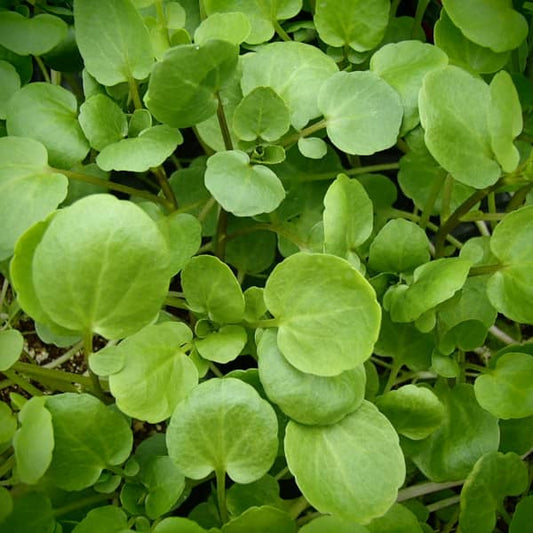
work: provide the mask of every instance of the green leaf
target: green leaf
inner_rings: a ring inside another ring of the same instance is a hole
[[[195,346],[200,355],[205,359],[219,363],[225,364],[237,358],[247,343],[247,335],[246,331],[243,327],[234,325],[228,325],[221,328],[217,331],[215,331],[203,338],[195,341]]]
[[[157,525],[153,528],[152,533],[206,533],[207,531],[195,522],[186,518],[180,517],[168,517],[157,523]]]
[[[204,0],[204,5],[207,15],[211,15],[217,12],[241,12],[245,14],[249,20],[251,28],[250,34],[246,37],[246,42],[250,44],[259,44],[270,40],[274,34],[275,23],[279,20],[283,20],[291,18],[297,15],[302,7],[302,0],[255,0],[251,2],[248,0]]]
[[[396,142],[402,120],[403,108],[398,93],[375,73],[368,71],[340,72],[330,77],[321,87],[318,96],[318,108],[324,116],[328,135],[332,143],[341,150],[350,154],[369,155],[393,146]]]
[[[163,125],[158,125],[142,131],[138,137],[125,139],[106,146],[97,157],[96,161],[99,167],[106,171],[117,170],[122,170],[134,172],[143,172],[160,165],[174,152],[177,146],[183,142],[183,138],[179,130]]]
[[[289,110],[281,97],[270,87],[257,87],[247,94],[235,109],[233,116],[233,128],[237,136],[241,139],[247,141],[253,141],[258,138],[271,142],[275,141],[288,131],[290,124]]]
[[[533,532],[533,495],[524,498],[517,504],[509,529],[509,533],[529,533]]]
[[[353,256],[357,256],[356,249],[370,237],[373,225],[373,206],[362,184],[356,180],[348,178],[345,174],[339,174],[335,181],[330,185],[324,197],[324,211],[323,215],[324,231],[324,252],[350,260]]]
[[[482,46],[488,47],[497,53],[517,48],[526,37],[528,32],[528,25],[526,20],[521,14],[514,10],[510,0],[474,0],[467,2],[459,0],[443,0],[443,5],[453,22],[467,38]]]
[[[226,501],[229,513],[234,516],[239,516],[251,507],[259,507],[263,505],[268,505],[272,507],[280,507],[284,504],[280,496],[280,487],[278,481],[270,475],[266,475],[256,481],[247,485],[234,484],[229,488],[226,494]]]
[[[365,527],[352,521],[345,520],[335,515],[323,515],[300,527],[300,533],[368,533],[369,530]]]
[[[332,46],[339,47],[348,46],[360,53],[375,48],[381,41],[384,36],[389,20],[390,3],[386,0],[337,0],[333,2],[324,0],[317,0],[314,21],[320,37],[324,42]]]
[[[354,368],[370,356],[379,331],[381,311],[372,288],[360,273],[343,259],[330,255],[298,253],[286,259],[275,267],[267,281],[264,294],[266,306],[275,318],[279,327],[277,339],[278,347],[287,360],[300,371],[321,376],[333,376]]]
[[[418,225],[403,219],[393,219],[388,222],[379,232],[370,245],[368,265],[372,269],[382,272],[410,273],[414,269],[430,260],[429,241],[426,234]]]
[[[290,364],[280,352],[276,343],[276,332],[272,330],[267,330],[263,334],[257,346],[259,359],[259,377],[269,399],[280,407],[285,414],[301,424],[318,425],[332,424],[337,422],[349,413],[355,411],[363,400],[365,391],[366,375],[362,365],[332,377],[326,377],[309,374],[300,371]]]
[[[15,433],[17,426],[17,420],[14,414],[6,403],[0,401],[0,444],[2,444],[10,441]]]
[[[490,90],[486,83],[463,70],[453,65],[427,73],[419,97],[419,107],[421,124],[425,131],[425,142],[428,149],[441,166],[451,173],[454,178],[462,183],[480,189],[494,184],[502,174],[500,167],[493,157],[490,134],[487,121],[490,104]]]
[[[52,424],[52,417],[46,406],[46,398],[41,396],[32,398],[25,403],[19,414],[19,421],[21,425],[13,437],[13,445],[17,468],[17,475],[22,482],[28,484],[36,484],[46,472],[52,460],[52,452],[54,448],[55,433]]]
[[[423,533],[421,526],[415,514],[404,506],[397,503],[395,503],[383,516],[376,518],[369,524],[367,526],[369,533]]]
[[[8,370],[19,358],[22,353],[24,344],[24,339],[21,333],[15,329],[10,329],[6,330],[0,331],[0,371]]]
[[[450,62],[457,65],[480,74],[487,73],[491,73],[500,70],[507,63],[509,56],[509,52],[495,52],[489,48],[480,46],[465,37],[461,30],[455,26],[444,9],[442,9],[439,19],[435,25],[434,30],[434,34],[435,44],[448,55]]]
[[[227,41],[235,45],[239,45],[247,39],[251,32],[251,26],[249,18],[242,12],[236,11],[237,12],[217,13],[210,15],[207,19],[203,20],[194,33],[194,40],[198,45],[203,45],[210,40],[222,40]]]
[[[99,151],[105,148],[106,146],[119,141],[128,134],[128,126],[126,116],[115,102],[108,97],[102,94],[97,94],[87,99],[80,107],[80,111],[78,119],[84,134],[89,141],[91,147]]]
[[[94,533],[97,531],[106,531],[106,533],[120,533],[128,529],[127,521],[127,517],[123,510],[114,506],[108,505],[93,509],[87,513],[86,517],[72,529],[73,533]]]
[[[13,511],[5,521],[0,522],[0,533],[35,533],[37,532],[54,533],[56,525],[52,505],[49,498],[42,492],[28,492],[13,499]]]
[[[176,128],[184,128],[200,123],[216,113],[218,102],[216,94],[233,73],[237,65],[238,47],[226,41],[211,40],[203,45],[181,45],[171,48],[160,62],[155,65],[150,78],[148,90],[144,98],[146,105],[157,120]]]
[[[533,324],[533,308],[531,304],[533,296],[533,243],[531,237],[533,230],[533,206],[528,206],[507,214],[501,222],[496,226],[490,241],[491,251],[502,264],[502,269],[492,275],[488,282],[487,289],[489,298],[492,304],[498,311],[514,321]]]
[[[528,472],[525,463],[514,453],[503,454],[498,452],[491,452],[480,458],[467,478],[461,492],[461,511],[459,517],[459,524],[462,531],[476,533],[492,533],[496,525],[496,512],[502,507],[504,498],[508,496],[518,496],[528,488]]]
[[[91,195],[56,213],[36,247],[31,267],[33,272],[32,280],[34,286],[24,277],[16,290],[25,297],[31,298],[33,291],[43,310],[58,326],[78,332],[97,333],[107,338],[120,338],[134,333],[153,320],[159,311],[167,292],[169,279],[168,267],[169,254],[166,242],[156,225],[141,209],[130,202],[118,200],[110,195]]]
[[[290,421],[286,429],[285,450],[288,465],[301,491],[312,506],[322,513],[329,513],[360,523],[367,523],[374,518],[383,515],[396,499],[398,490],[405,478],[405,464],[396,433],[386,418],[370,402],[364,401],[358,409],[336,424],[325,426],[306,426]]]
[[[69,168],[84,159],[90,148],[77,119],[77,102],[74,94],[59,86],[41,82],[28,84],[11,97],[7,114],[7,130],[10,136],[28,137],[40,142],[46,147],[51,165],[63,168]]]
[[[10,515],[13,510],[13,500],[10,492],[6,488],[2,486],[0,489],[0,529],[2,528],[1,524],[5,521],[6,518]]]
[[[91,0],[76,0],[74,7],[74,16],[76,31],[76,40],[87,71],[102,85],[111,86],[134,79],[145,79],[150,73],[154,59],[148,31],[141,17],[130,0],[111,0],[96,4]]]
[[[320,159],[324,157],[327,153],[327,146],[326,142],[322,139],[317,137],[309,137],[305,138],[301,137],[298,141],[297,145],[300,152],[304,157],[312,159]]]
[[[31,56],[22,56],[15,53],[0,45],[0,60],[4,60],[14,66],[20,78],[22,85],[28,83],[32,77],[33,73],[33,62]]]
[[[295,521],[291,518],[287,512],[270,506],[251,507],[239,516],[224,524],[221,530],[222,533],[248,533],[252,531],[255,533],[270,533],[275,531],[277,533],[296,533],[297,530]]]
[[[251,386],[237,379],[226,378],[224,379],[211,379],[197,386],[186,399],[179,403],[171,419],[167,433],[167,444],[170,456],[186,476],[195,479],[202,479],[213,471],[218,472],[226,472],[232,480],[238,483],[249,483],[255,481],[265,475],[272,465],[278,448],[276,415],[270,404],[261,398]]]
[[[181,347],[192,342],[192,333],[184,323],[166,322],[161,324],[148,326],[121,342],[114,350],[113,357],[117,357],[116,350],[123,358],[123,367],[109,376],[109,386],[119,409],[129,416],[152,423],[160,422],[170,417],[176,406],[193,388],[198,382],[198,374],[194,363],[186,356]],[[107,355],[98,353],[91,356],[91,362]],[[132,388],[132,382],[137,385]]]
[[[55,444],[53,456],[46,477],[52,484],[66,491],[75,491],[89,487],[97,481],[105,467],[121,465],[129,456],[132,448],[133,440],[131,431],[123,416],[118,412],[109,408],[93,396],[86,394],[65,393],[46,397],[46,409],[51,412]]]
[[[316,47],[307,44],[295,42],[277,42],[267,44],[254,53],[243,58],[243,73],[241,82],[242,90],[245,95],[258,87],[270,87],[283,99],[289,110],[291,123],[296,129],[301,129],[312,119],[319,117],[321,113],[317,104],[317,96],[320,88],[325,81],[338,71],[335,62]]]
[[[521,132],[523,127],[522,110],[517,92],[510,75],[504,71],[496,73],[490,84],[490,105],[488,113],[488,124],[491,137],[491,146],[496,158],[505,172],[513,172],[519,164],[520,154],[513,141]]]
[[[50,14],[40,14],[28,19],[19,13],[12,11],[2,11],[0,14],[0,44],[15,53],[22,56],[32,55],[39,56],[49,51],[61,42],[65,37],[67,33],[67,24],[60,18]]]
[[[448,65],[448,59],[445,53],[435,46],[417,41],[409,40],[398,43],[391,43],[379,49],[372,57],[370,63],[370,70],[377,74],[394,88],[400,95],[404,113],[401,135],[413,129],[419,123],[418,106],[418,96],[424,76],[430,71]]]
[[[506,353],[497,360],[495,368],[490,370],[485,374],[480,375],[476,380],[474,386],[477,400],[481,406],[495,416],[502,419],[517,418],[523,418],[533,415],[533,357],[525,353],[512,353]]]
[[[268,213],[277,208],[285,196],[285,191],[281,182],[273,171],[262,165],[251,165],[249,156],[243,152],[235,150],[216,153],[208,159],[205,177],[205,184],[207,188],[224,209],[240,217],[257,215],[263,213]]]
[[[9,102],[12,96],[20,89],[21,83],[19,75],[15,67],[6,61],[0,59],[0,119],[5,120],[7,115],[7,111],[9,107]]]
[[[497,419],[479,406],[475,398],[473,385],[460,384],[451,389],[444,386],[434,391],[445,407],[443,423],[426,439],[418,441],[404,441],[403,446],[406,453],[429,480],[437,482],[460,480],[466,477],[478,459],[483,455],[497,450],[499,441],[499,432]]]
[[[438,398],[430,389],[409,384],[389,392],[376,399],[376,405],[383,414],[390,420],[397,432],[413,440],[420,440],[427,437],[440,426],[444,417],[444,407]]]
[[[520,455],[523,455],[527,453],[531,447],[531,442],[533,442],[533,416],[525,418],[502,420],[499,421],[500,431],[500,444],[499,451],[506,452],[512,451]]]

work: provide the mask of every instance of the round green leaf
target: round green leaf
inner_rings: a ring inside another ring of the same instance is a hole
[[[503,354],[497,361],[495,368],[477,378],[474,385],[477,400],[481,406],[495,416],[502,419],[517,418],[523,418],[533,415],[533,357],[525,353],[511,353]]]
[[[24,339],[21,333],[17,330],[13,329],[0,331],[0,371],[8,370],[19,358],[22,353],[24,343]]]
[[[303,156],[312,159],[320,159],[324,157],[327,153],[327,145],[325,141],[317,137],[309,137],[305,138],[301,137],[298,141],[297,145],[300,152]]]
[[[21,425],[13,437],[13,442],[18,476],[23,483],[34,484],[45,474],[52,460],[52,453],[54,449],[55,432],[52,423],[52,417],[46,406],[46,396],[34,397],[25,403],[19,414],[19,421]]]
[[[76,0],[74,7],[74,16],[76,32],[76,41],[88,72],[102,85],[112,86],[133,79],[144,79],[149,75],[153,64],[153,55],[149,34],[141,16],[130,0],[111,0],[95,3],[91,0]]]
[[[333,376],[354,368],[366,360],[370,356],[379,332],[381,311],[372,288],[362,275],[345,260],[331,255],[299,253],[289,257],[275,267],[267,281],[264,294],[267,307],[279,325],[277,343],[281,352],[289,362],[300,371],[323,376]]]
[[[127,521],[127,517],[123,510],[117,507],[109,505],[96,508],[89,511],[85,518],[72,530],[72,533],[95,533],[98,531],[109,533],[120,533],[128,529]]]
[[[404,506],[396,502],[384,515],[375,519],[369,524],[367,526],[369,533],[424,533],[416,515]]]
[[[17,428],[17,421],[15,416],[8,405],[4,402],[0,402],[0,444],[2,444],[10,441],[14,435]],[[1,517],[0,520],[1,523]]]
[[[385,416],[390,420],[397,432],[413,440],[419,440],[427,437],[441,425],[444,415],[444,407],[435,394],[429,389],[412,385],[406,385],[398,389],[388,392],[376,400],[376,405]]]
[[[235,11],[237,12],[215,13],[203,20],[194,33],[194,41],[201,46],[210,40],[222,40],[227,41],[235,45],[238,45],[245,41],[251,32],[251,25],[248,17],[242,11]]]
[[[257,215],[263,213],[268,213],[277,208],[285,196],[285,191],[281,182],[273,171],[262,165],[251,165],[249,156],[243,152],[235,150],[216,153],[208,159],[205,177],[205,184],[207,188],[224,209],[240,217]]]
[[[375,73],[358,71],[359,72],[340,72],[332,76],[324,82],[318,95],[318,108],[324,116],[328,135],[333,144],[341,150],[350,154],[369,155],[393,146],[396,142],[402,120],[403,108],[398,93]]]
[[[183,269],[181,275],[182,286],[185,297],[190,307],[194,312],[207,314],[211,320],[221,323],[232,323],[241,321],[244,313],[244,297],[240,285],[229,267],[214,256],[200,255],[189,260]]]
[[[257,87],[247,94],[235,109],[233,116],[233,128],[237,136],[241,139],[247,141],[253,141],[258,138],[271,142],[275,141],[288,131],[290,124],[289,110],[283,100],[271,87]]]
[[[533,495],[523,498],[517,505],[512,520],[510,524],[509,533],[531,533],[533,530]]]
[[[440,165],[452,174],[454,178],[462,183],[480,189],[494,184],[501,175],[500,167],[493,157],[490,134],[488,129],[487,118],[490,102],[490,89],[484,81],[455,66],[449,66],[430,72],[425,76],[419,98],[419,108],[421,124],[425,131],[425,142],[430,152]]]
[[[221,530],[222,533],[248,533],[252,531],[255,533],[295,533],[297,529],[295,521],[290,517],[288,513],[280,509],[268,506],[252,507],[239,516],[224,524]]]
[[[331,424],[337,422],[349,413],[356,410],[363,400],[365,392],[366,374],[362,365],[332,377],[326,377],[307,374],[298,370],[287,361],[280,352],[276,343],[276,332],[272,330],[266,330],[257,346],[259,359],[259,377],[269,399],[278,405],[285,414],[299,423],[312,425]]]
[[[496,227],[490,240],[490,247],[494,255],[502,264],[502,268],[489,279],[487,289],[489,298],[493,306],[501,313],[513,320],[525,323],[533,324],[533,308],[531,304],[533,297],[533,242],[531,238],[533,231],[533,205],[508,213]]]
[[[526,19],[519,13],[513,9],[512,1],[506,0],[471,0],[467,2],[460,0],[443,0],[443,5],[453,22],[469,39],[482,46],[488,47],[497,52],[501,52],[517,48],[527,36],[528,26]]]
[[[51,165],[63,168],[69,168],[84,159],[90,148],[77,119],[77,102],[74,94],[60,86],[41,82],[28,84],[21,89],[11,98],[7,115],[7,130],[10,136],[28,137],[40,142],[46,147]]]
[[[107,467],[120,465],[129,457],[133,442],[132,433],[124,417],[117,411],[110,408],[89,394],[64,393],[46,398],[46,408],[51,413],[55,443],[52,461],[46,475],[47,479],[56,486],[67,491],[81,490],[94,484],[98,479],[103,469]]]
[[[461,492],[461,509],[459,517],[459,524],[462,531],[476,533],[492,533],[496,525],[496,512],[502,507],[504,498],[508,496],[517,496],[527,490],[528,484],[528,471],[525,463],[514,453],[503,454],[498,452],[492,452],[481,457],[468,476]]]
[[[317,0],[314,21],[320,37],[325,43],[335,47],[348,46],[359,52],[370,50],[377,46],[383,38],[389,21],[390,2],[386,0],[336,0],[332,1]]]
[[[115,143],[106,145],[96,159],[98,166],[104,170],[122,170],[134,172],[143,172],[160,165],[173,153],[178,145],[183,142],[183,138],[179,130],[163,125],[158,125],[142,131],[138,137],[123,139]]]
[[[242,90],[245,95],[257,87],[270,87],[283,99],[289,110],[291,123],[296,129],[301,129],[311,120],[320,116],[320,111],[317,105],[317,93],[324,82],[339,70],[334,61],[316,47],[307,44],[295,42],[276,42],[267,44],[254,53],[243,58],[243,73],[241,81]]]
[[[206,533],[207,531],[195,522],[186,518],[180,517],[168,517],[157,523],[157,525],[152,529],[152,533]]]
[[[167,433],[167,444],[170,456],[186,476],[195,479],[202,479],[213,471],[228,474],[231,479],[238,483],[250,483],[265,475],[270,468],[276,456],[278,447],[276,414],[270,404],[261,398],[252,386],[233,378],[209,380],[197,386],[186,399],[179,403],[171,419]]]
[[[368,529],[366,527],[351,521],[345,520],[335,515],[323,515],[306,524],[299,529],[300,533],[368,533]]]
[[[60,18],[50,14],[40,14],[30,18],[26,18],[22,14],[12,11],[3,10],[0,14],[0,44],[15,53],[22,56],[31,55],[39,56],[49,51],[57,45],[66,37],[68,28],[66,23]]]
[[[195,341],[195,346],[200,355],[205,359],[223,364],[227,363],[235,359],[241,352],[245,346],[248,339],[246,331],[243,327],[234,325],[228,325],[221,328],[217,331],[212,332],[204,338]]]
[[[376,517],[383,515],[396,499],[398,490],[405,480],[405,465],[397,434],[386,418],[370,402],[364,401],[359,408],[336,424],[325,426],[306,426],[290,421],[286,429],[285,450],[288,466],[305,498],[320,512],[333,514],[345,519],[365,524]]]
[[[163,302],[168,288],[169,276],[168,270],[169,254],[166,242],[156,225],[141,209],[130,202],[118,200],[110,195],[91,195],[56,213],[35,250],[32,264],[35,295],[46,314],[61,327],[79,332],[95,332],[107,338],[120,338],[136,332],[155,318]],[[26,287],[19,287],[19,291],[24,294]]]
[[[8,62],[0,59],[0,119],[6,119],[9,102],[12,96],[20,89],[21,83],[19,75],[15,67]]]
[[[238,51],[236,46],[226,41],[211,40],[202,45],[179,45],[168,50],[163,59],[153,67],[148,90],[144,98],[146,105],[157,120],[176,128],[184,128],[200,123],[216,113],[218,102],[216,93],[231,76],[237,65]]]
[[[102,94],[97,94],[87,99],[80,107],[80,111],[78,119],[81,127],[92,148],[99,151],[103,149],[108,145],[119,141],[128,134],[128,126],[126,116],[115,102],[108,97]]]

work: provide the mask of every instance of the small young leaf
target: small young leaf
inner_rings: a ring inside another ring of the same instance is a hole
[[[235,45],[239,45],[247,39],[251,31],[251,27],[249,19],[244,13],[240,11],[235,12],[217,13],[210,15],[207,19],[203,20],[194,33],[194,41],[201,46],[210,40],[222,40],[227,41]]]
[[[317,137],[308,137],[306,138],[300,138],[297,143],[299,151],[304,157],[312,159],[320,159],[327,154],[327,145],[325,141]]]
[[[156,524],[150,533],[207,533],[207,530],[203,528],[194,521],[183,517],[167,517]]]
[[[8,62],[0,59],[0,119],[5,120],[7,115],[8,104],[12,96],[20,89],[21,83],[19,75],[15,67]]]
[[[235,359],[241,352],[245,346],[247,341],[247,335],[246,331],[243,327],[234,325],[228,325],[221,328],[217,331],[212,332],[205,337],[195,341],[195,346],[200,355],[205,359],[223,364],[227,363]]]
[[[8,370],[19,358],[22,353],[24,343],[24,339],[21,333],[15,329],[11,329],[0,331],[0,371]]]

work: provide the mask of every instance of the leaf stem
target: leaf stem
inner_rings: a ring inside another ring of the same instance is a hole
[[[47,69],[45,65],[40,56],[34,56],[34,58],[43,76],[43,77],[47,83],[51,83],[51,78]]]
[[[437,179],[433,185],[431,189],[428,197],[424,205],[421,216],[419,221],[419,225],[422,229],[426,228],[428,223],[435,204],[438,197],[444,185],[446,178],[444,175],[441,179]]]
[[[91,378],[74,373],[54,369],[46,368],[31,364],[25,363],[19,361],[14,364],[12,368],[19,372],[33,377],[38,380],[40,378],[71,383],[78,383],[89,388],[92,385]]]
[[[520,341],[516,340],[500,329],[495,325],[494,325],[489,328],[489,333],[499,340],[505,344],[510,345],[520,344]]]
[[[75,355],[83,348],[83,340],[77,343],[66,352],[56,359],[47,364],[43,365],[43,368],[48,368],[52,369],[62,365],[64,363],[71,359]]]
[[[272,20],[272,23],[276,32],[276,33],[283,41],[287,41],[288,42],[293,40],[290,37],[282,27],[277,19],[274,18],[274,20]]]
[[[164,195],[167,200],[170,207],[170,212],[176,211],[178,207],[177,201],[174,192],[170,186],[166,173],[161,164],[157,167],[151,168],[151,172],[155,175],[158,181],[160,187]]]
[[[411,37],[414,38],[416,33],[416,28],[420,26],[422,22],[424,14],[431,0],[418,0],[417,6],[415,14],[415,19],[412,26]]]
[[[465,480],[457,481],[439,483],[433,482],[428,482],[415,485],[402,489],[398,493],[397,502],[400,502],[419,497],[425,495],[460,486],[464,484]]]
[[[284,148],[294,144],[301,138],[303,138],[323,129],[326,128],[327,124],[326,119],[320,121],[307,127],[284,139],[280,146],[284,147]]]
[[[128,76],[128,82],[130,93],[135,109],[142,109],[143,107],[140,97],[136,80],[135,80],[132,75]]]
[[[105,401],[105,395],[98,377],[91,369],[89,365],[89,357],[93,352],[93,333],[89,331],[84,334],[83,341],[83,348],[85,360],[89,375],[91,380],[93,392],[100,400]]]
[[[218,506],[220,515],[221,522],[224,523],[228,522],[229,518],[226,504],[225,485],[225,474],[224,470],[216,469],[215,473],[216,475],[217,497]]]
[[[0,478],[4,476],[15,466],[15,457],[16,456],[12,455],[6,459],[1,465],[0,463]]]
[[[392,364],[388,378],[384,388],[383,393],[384,394],[390,391],[395,384],[396,379],[400,370],[402,366],[402,364],[397,362],[394,360]]]
[[[190,311],[190,309],[186,301],[180,298],[175,297],[171,296],[167,296],[165,299],[164,305],[178,309],[181,309],[185,310]]]
[[[501,264],[491,264],[489,265],[483,265],[475,266],[471,267],[468,275],[471,276],[487,275],[495,273],[505,267]]]
[[[25,379],[17,374],[13,369],[9,369],[2,372],[5,376],[15,384],[32,396],[39,396],[43,395],[43,392],[34,386]]]
[[[91,506],[91,508],[94,504],[111,499],[111,495],[107,494],[95,494],[69,503],[63,506],[53,510],[53,516],[58,517],[64,515],[76,510]]]
[[[261,328],[267,328],[278,327],[279,325],[279,320],[274,318],[270,319],[267,319],[250,322],[248,321],[244,321],[243,324],[247,327],[256,329]]]
[[[445,508],[456,504],[460,502],[460,497],[461,496],[457,495],[434,503],[427,506],[428,513],[432,513]]]
[[[209,368],[213,373],[216,377],[221,378],[225,376],[223,374],[213,362],[209,362]]]

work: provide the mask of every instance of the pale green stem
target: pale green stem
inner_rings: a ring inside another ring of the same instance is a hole
[[[398,493],[397,502],[400,502],[419,497],[425,495],[460,486],[464,484],[464,480],[460,481],[456,481],[440,483],[432,482],[423,483],[415,485],[402,489]]]
[[[213,374],[219,378],[225,377],[224,376],[223,374],[213,362],[209,362],[209,368],[213,373]]]
[[[520,344],[520,342],[513,338],[503,331],[496,326],[494,325],[489,328],[489,333],[499,340],[505,344],[511,345]]]
[[[160,187],[164,195],[167,200],[169,206],[171,206],[170,212],[175,211],[178,207],[176,198],[174,192],[170,186],[168,179],[163,167],[160,164],[160,166],[152,168],[151,171],[156,177],[158,181]]]
[[[42,365],[43,368],[47,368],[51,369],[56,368],[69,360],[79,352],[83,347],[83,341],[80,341],[62,355],[49,363]]]
[[[390,391],[395,384],[399,371],[401,368],[402,364],[395,361],[394,360],[389,374],[388,379],[384,388],[383,393],[384,394]]]
[[[112,499],[112,495],[106,494],[96,494],[71,502],[63,506],[53,510],[54,517],[58,517],[67,514],[73,511],[87,507],[93,507],[93,503],[94,504],[108,500]]]
[[[22,377],[18,375],[15,371],[9,369],[2,372],[6,377],[19,387],[25,391],[32,396],[40,396],[44,393],[38,389]]]
[[[0,478],[2,477],[8,472],[15,466],[15,457],[16,456],[12,455],[6,459],[1,465],[0,463]]]
[[[272,22],[275,30],[277,34],[282,40],[288,42],[293,40],[290,37],[282,27],[277,19],[274,19]]]
[[[105,399],[105,395],[98,377],[89,367],[89,358],[93,351],[93,336],[92,332],[86,332],[83,339],[84,347],[84,352],[85,360],[88,371],[92,384],[93,393],[101,400],[104,401]]]
[[[323,129],[328,125],[325,119],[324,119],[292,135],[284,140],[281,144],[283,147],[287,147],[297,142],[301,138],[303,138],[313,134],[314,133]]]
[[[51,79],[47,69],[44,63],[40,57],[38,56],[34,56],[34,58],[39,68],[42,73],[44,78],[47,83],[51,83]]]
[[[221,521],[224,525],[224,523],[228,522],[229,518],[226,504],[225,485],[225,472],[217,468],[215,472],[216,474],[217,496],[218,505],[220,516]]]
[[[86,387],[91,387],[92,383],[91,378],[74,373],[73,373],[52,369],[46,368],[31,364],[19,362],[16,362],[12,368],[21,373],[32,377],[38,380],[41,378],[49,380],[60,381],[70,383],[78,383]]]
[[[456,504],[460,502],[460,496],[454,496],[431,504],[426,507],[429,513],[432,513]]]
[[[128,78],[128,82],[131,96],[135,109],[142,109],[143,107],[140,97],[136,80],[130,75]]]

